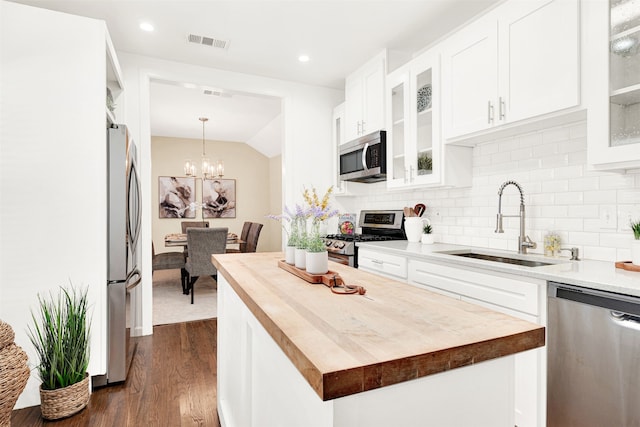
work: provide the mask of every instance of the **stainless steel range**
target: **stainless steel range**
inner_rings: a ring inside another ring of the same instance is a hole
[[[360,214],[358,226],[362,228],[362,234],[347,235],[343,234],[335,234],[327,235],[324,239],[329,255],[330,260],[354,267],[358,267],[356,242],[399,240],[406,240],[406,236],[404,228],[404,215],[402,210],[363,210]]]

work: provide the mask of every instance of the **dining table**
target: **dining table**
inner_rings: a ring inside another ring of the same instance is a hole
[[[187,235],[182,233],[174,233],[165,235],[164,239],[165,243],[165,247],[187,247]],[[227,236],[227,245],[233,245],[240,244],[246,242],[239,238],[237,234],[229,232]]]

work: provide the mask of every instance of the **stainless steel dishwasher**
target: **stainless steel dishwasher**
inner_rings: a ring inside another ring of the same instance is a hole
[[[640,298],[600,291],[564,284],[549,282],[547,345],[548,358],[547,427],[640,426]]]

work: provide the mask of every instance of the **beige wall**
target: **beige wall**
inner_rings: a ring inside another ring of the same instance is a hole
[[[210,227],[228,227],[229,231],[240,235],[244,221],[258,222],[264,224],[258,244],[258,252],[280,250],[280,240],[273,240],[274,232],[279,233],[279,225],[264,217],[272,212],[273,199],[276,198],[276,206],[281,206],[281,177],[271,177],[271,160],[244,143],[216,141],[206,141],[206,154],[212,161],[223,159],[225,167],[224,179],[236,179],[236,218],[209,219]],[[185,159],[189,158],[199,164],[202,156],[202,140],[153,136],[151,141],[152,195],[152,236],[156,252],[178,251],[181,249],[164,247],[164,235],[172,233],[180,233],[180,223],[183,219],[166,218],[160,219],[158,205],[158,176],[184,176],[183,165]],[[196,178],[196,201],[200,202],[202,198],[202,181]],[[198,221],[202,220],[202,213],[199,207],[196,211],[196,218],[187,220]]]

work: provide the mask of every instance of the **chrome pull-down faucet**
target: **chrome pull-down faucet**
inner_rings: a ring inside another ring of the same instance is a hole
[[[526,254],[528,248],[535,249],[538,245],[530,239],[529,236],[525,235],[525,214],[524,195],[521,187],[516,181],[505,181],[498,190],[499,199],[495,233],[504,233],[502,222],[503,217],[520,217],[520,233],[518,239],[518,253]],[[503,215],[501,212],[501,201],[503,190],[507,185],[514,185],[518,190],[520,194],[520,208],[519,215]]]

